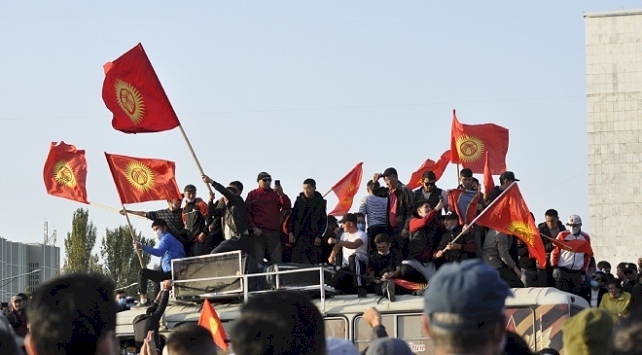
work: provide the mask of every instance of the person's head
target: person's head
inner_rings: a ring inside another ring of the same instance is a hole
[[[25,301],[18,295],[14,296],[13,296],[10,301],[11,308],[16,311],[20,311],[23,309]]]
[[[349,213],[343,216],[343,217],[339,223],[341,223],[343,228],[344,232],[350,233],[354,233],[358,230],[357,225],[357,218],[355,214]]]
[[[339,226],[338,220],[337,220],[335,216],[329,215],[327,217],[327,229],[330,230],[335,231]]]
[[[355,215],[357,219],[357,228],[360,230],[365,232],[366,230],[366,221],[365,216],[363,213],[357,212]]]
[[[199,325],[191,323],[184,323],[173,329],[168,338],[166,344],[168,355],[217,355],[217,347],[214,342],[212,335],[209,330]]]
[[[617,278],[621,281],[625,280],[625,276],[624,271],[626,270],[628,263],[622,262],[618,264],[616,268],[616,274]]]
[[[163,235],[167,233],[167,224],[165,220],[161,219],[155,219],[152,223],[152,229],[156,235],[157,238],[161,238]]]
[[[416,213],[416,215],[422,218],[428,214],[430,212],[431,208],[430,203],[426,200],[423,199],[415,201]]]
[[[476,259],[444,264],[433,277],[424,297],[424,312],[422,323],[425,332],[432,338],[435,349],[442,352],[462,353],[491,352],[497,354],[504,350],[507,320],[505,314],[505,299],[512,295],[507,283],[501,279],[497,270],[480,260]]]
[[[532,355],[530,348],[524,339],[519,335],[511,331],[506,331],[506,344],[503,350],[503,354],[510,355]]]
[[[385,169],[381,176],[383,177],[388,187],[393,189],[396,188],[398,181],[398,174],[396,169],[392,167],[388,167],[390,168]]]
[[[259,188],[260,188],[264,190],[268,190],[271,188],[271,184],[272,180],[271,175],[266,172],[260,172],[257,177],[257,181]]]
[[[168,208],[170,211],[174,211],[180,208],[181,208],[182,199],[170,199],[168,201],[167,199]]]
[[[195,186],[190,184],[185,186],[183,195],[187,202],[190,203],[194,201],[196,197],[196,192],[197,190]]]
[[[600,271],[596,271],[592,276],[592,281],[591,279],[590,285],[592,289],[597,290],[605,285],[606,285],[607,279],[607,278],[606,274]]]
[[[557,210],[553,209],[548,209],[545,213],[545,220],[546,226],[550,229],[554,229],[558,228],[559,216]],[[554,238],[557,236],[550,236]]]
[[[315,194],[316,190],[316,183],[314,179],[310,178],[304,180],[303,185],[303,192],[304,196],[308,199],[312,198]]]
[[[472,186],[473,180],[473,175],[472,170],[468,168],[465,168],[461,170],[459,175],[460,181],[461,186],[466,189],[473,189],[473,184]]]
[[[564,354],[610,354],[609,348],[610,339],[613,331],[614,321],[609,311],[604,308],[586,308],[564,322],[561,329],[563,334],[562,339]]]
[[[389,337],[385,337],[374,340],[369,346],[365,354],[366,355],[414,355],[407,342],[402,339]]]
[[[434,172],[432,171],[427,171],[422,174],[422,179],[423,189],[427,192],[432,192],[436,185],[436,176]]]
[[[473,190],[479,191],[480,189],[480,184],[479,180],[475,177],[474,178],[473,176],[471,185]]]
[[[637,266],[634,264],[632,264],[628,263],[624,271],[625,281],[630,281],[637,280],[638,278]]]
[[[611,272],[611,264],[607,261],[601,261],[597,263],[597,269],[601,271],[605,274],[610,274]]]
[[[576,236],[579,236],[581,232],[582,221],[579,215],[571,215],[568,220],[566,224],[569,228],[570,233]]]
[[[117,349],[115,343],[116,312],[117,308],[113,300],[114,288],[113,282],[102,274],[71,273],[52,279],[37,287],[33,294],[32,301],[27,310],[30,331],[25,340],[25,346],[29,355],[84,355],[91,354],[110,355],[115,353]]]
[[[250,297],[247,303],[241,308],[240,315],[235,321],[230,332],[230,337],[232,344],[232,349],[236,354],[251,355],[273,354],[290,355],[298,354],[319,355],[324,354],[326,349],[325,329],[323,319],[317,307],[301,292],[275,291],[268,293],[260,294]]]
[[[228,186],[233,187],[237,190],[239,196],[240,195],[243,193],[244,185],[239,181],[233,181],[229,183]]]
[[[240,193],[236,186],[229,184],[231,185],[228,185],[227,189],[231,194],[236,195],[240,195]],[[229,201],[229,199],[225,196],[223,196],[223,199],[225,203],[228,203]]]
[[[115,293],[115,300],[117,304],[121,307],[125,306],[126,302],[127,296],[126,292],[123,290],[117,290]]]
[[[620,296],[622,292],[622,286],[618,279],[608,280],[607,287],[608,293],[611,298],[616,298]]]
[[[550,348],[545,348],[534,354],[539,355],[560,355],[560,354],[557,350]]]
[[[370,180],[367,184],[367,190],[368,194],[373,194],[375,190],[379,189],[380,187],[380,185],[378,181],[374,181]]]
[[[444,221],[443,221],[445,229],[450,231],[456,229],[459,225],[459,218],[456,212],[448,212],[444,217]]]
[[[391,239],[389,235],[384,233],[379,233],[381,234],[376,235],[374,239],[377,251],[380,255],[385,255],[389,253],[391,245]]]
[[[636,311],[631,314],[618,325],[612,340],[612,355],[635,355],[642,354],[642,311]]]
[[[520,181],[521,180],[515,178],[515,174],[511,171],[505,171],[499,176],[500,187],[502,190],[506,189],[508,186],[514,182]]]

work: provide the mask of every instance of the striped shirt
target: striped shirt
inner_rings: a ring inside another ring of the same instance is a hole
[[[362,199],[360,207],[359,212],[365,215],[367,219],[367,223],[368,227],[379,225],[386,225],[386,218],[388,202],[388,198],[372,195],[368,195]]]

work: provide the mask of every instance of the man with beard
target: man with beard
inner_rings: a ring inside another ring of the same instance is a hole
[[[322,246],[322,238],[327,226],[326,201],[319,192],[316,191],[316,181],[308,177],[303,183],[303,190],[297,198],[292,210],[289,221],[289,242],[294,245],[292,252],[292,262],[310,264],[317,264],[322,262],[323,251]]]

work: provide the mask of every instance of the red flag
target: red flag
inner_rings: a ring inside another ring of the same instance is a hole
[[[106,158],[119,194],[122,204],[131,203],[160,200],[181,199],[182,197],[177,185],[175,177],[175,163],[171,161],[142,158],[138,158],[109,154],[105,153]]]
[[[361,161],[330,189],[338,196],[339,201],[337,205],[329,215],[340,216],[347,214],[352,206],[354,197],[357,193],[361,183],[363,170]]]
[[[566,240],[562,242],[554,238],[545,235],[543,236],[553,243],[553,244],[561,249],[573,252],[580,253],[584,253],[593,256],[593,251],[590,243],[585,240]]]
[[[540,268],[544,268],[546,264],[546,255],[545,248],[534,221],[516,183],[514,183],[506,190],[490,205],[483,212],[478,219],[477,223],[505,234],[514,235],[520,239],[527,245],[530,255],[538,261]]]
[[[448,191],[448,202],[449,208],[459,216],[460,224],[469,224],[477,216],[477,205],[479,202],[479,194],[477,191],[458,189],[453,189]]]
[[[409,181],[407,185],[410,189],[416,189],[422,185],[422,175],[427,171],[433,171],[437,182],[440,179],[444,172],[447,166],[450,161],[450,150],[444,152],[438,161],[436,162],[430,159],[427,159],[418,170],[413,173],[412,174]]]
[[[103,83],[102,94],[105,105],[113,114],[112,126],[117,130],[127,133],[158,132],[172,129],[180,125],[179,121],[141,44],[139,44],[115,60],[104,65],[105,78]]]
[[[486,152],[485,157],[485,162],[483,176],[483,180],[484,192],[486,199],[488,195],[495,187],[494,181],[491,172],[489,162],[489,154],[490,153]]]
[[[469,168],[475,173],[483,173],[484,167],[484,153],[489,152],[489,165],[492,174],[498,175],[506,170],[506,157],[509,145],[509,132],[506,128],[493,124],[481,124],[473,125],[463,124],[459,122],[453,109],[453,117],[451,133],[451,163],[461,163],[464,168]]]
[[[391,280],[397,285],[407,290],[408,290],[412,291],[425,289],[429,286],[425,283],[418,283],[405,280],[401,279],[397,279],[395,278]]]
[[[228,349],[228,345],[226,342],[227,336],[224,328],[213,306],[208,299],[205,299],[198,323],[198,325],[203,327],[207,329],[211,332],[213,339],[216,345],[220,348],[225,351]]]
[[[84,150],[77,150],[75,146],[66,144],[62,140],[58,146],[56,142],[51,143],[50,150],[45,163],[43,175],[46,188],[48,194],[84,203],[88,203],[87,198],[86,186],[87,166]]]

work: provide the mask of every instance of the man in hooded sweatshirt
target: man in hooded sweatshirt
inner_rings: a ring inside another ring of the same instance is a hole
[[[323,262],[323,247],[322,238],[325,232],[327,225],[326,201],[319,192],[316,191],[316,183],[314,179],[309,178],[303,181],[303,190],[297,198],[292,210],[289,220],[289,240],[290,244],[294,244],[292,252],[292,261],[297,263],[316,264]]]

